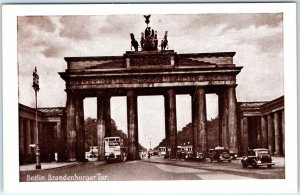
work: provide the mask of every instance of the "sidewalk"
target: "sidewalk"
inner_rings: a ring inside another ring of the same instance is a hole
[[[50,162],[48,163],[41,163],[41,169],[43,170],[59,168],[63,167],[70,166],[78,164],[78,162]],[[36,164],[27,164],[25,165],[21,165],[20,167],[20,171],[31,171],[36,170]]]

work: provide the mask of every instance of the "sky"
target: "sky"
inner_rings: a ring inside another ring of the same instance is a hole
[[[276,98],[284,94],[283,61],[283,21],[281,13],[263,14],[209,14],[187,15],[151,15],[149,27],[158,31],[158,39],[162,39],[164,32],[168,31],[169,48],[178,53],[236,52],[234,59],[235,66],[244,66],[241,72],[237,77],[237,85],[236,92],[238,101],[268,101]],[[60,77],[58,72],[64,72],[67,67],[64,57],[92,56],[122,56],[125,52],[130,50],[130,33],[134,33],[136,39],[140,38],[140,32],[144,31],[146,24],[142,15],[101,15],[97,16],[18,16],[18,60],[19,82],[19,102],[30,107],[35,107],[34,92],[32,87],[32,72],[36,65],[40,79],[40,90],[38,94],[38,107],[50,107],[65,106],[66,102],[65,83]],[[144,96],[138,98],[138,117],[139,141],[144,147],[149,147],[151,138],[152,147],[157,145],[165,136],[164,129],[164,105],[163,96]],[[111,97],[111,114],[119,129],[127,133],[126,97]],[[177,129],[180,130],[191,121],[190,97],[186,95],[176,95],[177,107]],[[217,95],[207,95],[207,119],[216,117],[218,113]],[[84,102],[85,118],[90,117],[96,118],[96,103],[95,98],[86,98]]]

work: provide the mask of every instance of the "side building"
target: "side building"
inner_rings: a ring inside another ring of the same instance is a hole
[[[52,161],[66,161],[66,143],[62,140],[66,140],[65,122],[65,107],[38,108],[37,115],[38,133],[37,135],[36,128],[36,115],[35,108],[28,107],[19,103],[19,160],[20,164],[32,163],[35,162],[35,152],[36,154],[35,146],[38,137],[39,141],[41,156],[41,162]]]
[[[285,128],[284,105],[284,95],[278,98],[271,101],[265,102],[238,102],[238,115],[240,120],[239,124],[240,133],[239,146],[240,154],[245,154],[249,148],[268,148],[271,154],[278,155],[285,155]]]

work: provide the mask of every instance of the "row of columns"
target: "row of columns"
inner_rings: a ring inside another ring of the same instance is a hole
[[[64,153],[62,144],[63,140],[62,135],[61,120],[56,123],[52,122],[44,122],[38,121],[39,140],[41,152],[43,159],[50,159],[50,154],[53,158],[55,152],[61,155],[62,157],[63,151]],[[32,119],[19,116],[19,144],[20,162],[24,163],[28,163],[35,160],[35,151],[36,153],[35,147],[31,147],[37,143],[37,139],[36,124],[35,126],[36,121]]]
[[[35,154],[31,146],[30,148],[30,144],[35,144],[37,140],[36,139],[35,125],[35,121],[27,118],[19,117],[19,147],[21,155],[28,155]]]
[[[83,108],[83,98],[74,96],[74,94],[68,93],[67,100],[67,116],[68,160],[72,161],[84,159],[84,131]],[[220,127],[220,144],[229,149],[237,153],[237,128],[236,107],[235,86],[227,88],[219,94],[219,104],[221,116]],[[208,150],[207,143],[206,110],[205,88],[201,87],[197,87],[194,94],[192,94],[192,106],[193,142],[194,152],[201,152],[206,154]],[[167,146],[171,149],[170,158],[176,158],[177,146],[177,130],[176,107],[176,96],[175,89],[169,87],[164,94],[165,106],[165,130]],[[111,136],[110,96],[103,94],[99,94],[97,98],[97,131],[98,153],[99,160],[104,160],[104,137]],[[136,92],[133,90],[127,90],[127,112],[128,134],[128,159],[134,160],[139,158],[138,151],[138,129],[137,96]]]
[[[284,110],[280,110],[273,113],[269,113],[260,117],[260,126],[256,129],[249,129],[249,117],[243,117],[241,120],[241,132],[243,144],[243,151],[244,155],[248,149],[249,143],[248,135],[249,137],[249,131],[257,130],[257,147],[259,147],[268,148],[271,154],[280,155],[284,155],[285,153],[285,130],[284,126],[285,126]]]

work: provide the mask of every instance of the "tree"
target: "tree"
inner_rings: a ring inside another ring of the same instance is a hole
[[[218,117],[214,118],[213,118],[207,121],[206,126],[207,124],[207,134],[208,148],[212,148],[218,146],[219,144],[219,139],[218,141],[219,133],[219,121]],[[192,123],[189,123],[179,131],[177,133],[177,145],[187,145],[188,143],[192,144],[193,142],[193,127]],[[158,149],[159,147],[163,147],[167,145],[166,143],[166,139],[164,139],[153,149]]]
[[[97,123],[96,119],[90,118],[90,117],[85,120],[85,150],[88,151],[90,146],[97,146]],[[128,146],[128,137],[126,133],[125,133],[121,130],[119,130],[114,120],[112,118],[111,121],[111,136],[121,137],[123,140],[124,145]],[[139,150],[146,150],[143,146],[139,143]]]

